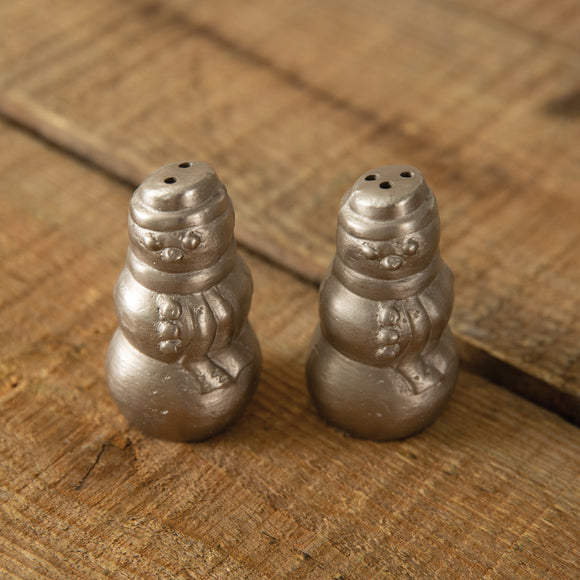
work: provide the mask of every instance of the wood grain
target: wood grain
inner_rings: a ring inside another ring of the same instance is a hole
[[[246,254],[256,286],[252,318],[264,350],[264,374],[257,395],[243,419],[229,432],[202,444],[175,444],[147,438],[125,424],[106,391],[103,364],[107,344],[115,326],[111,291],[125,254],[128,187],[15,128],[0,124],[0,175],[4,193],[0,201],[0,277],[0,498],[0,576],[11,578],[377,578],[573,578],[580,572],[578,496],[580,437],[577,429],[556,416],[472,374],[463,372],[451,404],[434,427],[408,441],[382,444],[353,439],[323,424],[311,407],[304,384],[303,365],[317,310],[317,290],[253,254]]]
[[[562,48],[580,49],[580,8],[576,0],[561,0],[550,5],[532,0],[520,0],[516,2],[505,3],[498,0],[482,0],[475,5],[467,0],[451,0],[446,3],[453,7],[469,11],[479,18],[487,18],[493,21],[498,25],[503,25],[517,31],[535,35],[538,42],[547,42],[551,44],[559,44]]]
[[[318,3],[251,0],[241,8],[231,0],[213,2],[151,1],[76,3],[65,0],[25,1],[0,5],[0,112],[134,185],[157,165],[184,157],[202,159],[214,166],[230,189],[238,212],[238,236],[245,246],[307,279],[318,282],[334,251],[334,225],[339,198],[356,177],[369,168],[393,162],[408,162],[422,169],[438,197],[444,228],[443,253],[457,276],[454,327],[472,367],[513,389],[580,423],[580,320],[577,311],[580,270],[578,255],[580,208],[575,185],[580,179],[579,54],[580,20],[573,4],[565,0],[550,3],[549,14],[539,3],[521,2],[499,10],[492,0],[475,9],[459,2],[396,2],[326,0]]]

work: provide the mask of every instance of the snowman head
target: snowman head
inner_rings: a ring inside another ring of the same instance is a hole
[[[130,203],[129,222],[130,249],[139,261],[157,270],[179,273],[201,270],[213,265],[233,244],[234,215],[231,202],[225,188],[211,167],[201,162],[184,162],[164,166],[152,173],[134,193]]]
[[[420,272],[426,268],[438,252],[440,224],[435,200],[421,173],[413,167],[400,165],[391,165],[372,170],[360,177],[342,199],[339,214],[337,233],[337,254],[346,266],[359,273],[373,278],[389,280],[401,279]]]

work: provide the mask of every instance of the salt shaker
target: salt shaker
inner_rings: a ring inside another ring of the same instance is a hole
[[[340,205],[336,240],[337,252],[321,287],[319,309],[320,323],[315,332],[306,368],[308,389],[321,415],[330,423],[356,436],[376,440],[389,440],[407,437],[425,428],[434,421],[450,398],[457,379],[458,359],[454,340],[448,326],[453,304],[453,275],[439,255],[440,222],[434,196],[420,172],[414,166],[392,165],[372,170],[361,176],[344,196]]]
[[[193,441],[205,439],[225,429],[241,415],[256,389],[261,369],[261,354],[258,342],[248,319],[253,288],[250,272],[235,248],[233,206],[225,188],[211,167],[201,162],[184,162],[167,165],[155,171],[140,185],[131,198],[128,224],[130,241],[125,267],[118,279],[114,292],[115,306],[119,324],[110,344],[106,363],[107,379],[110,391],[119,408],[132,424],[153,436],[178,441]]]

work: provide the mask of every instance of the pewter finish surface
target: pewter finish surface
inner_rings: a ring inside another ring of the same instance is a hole
[[[360,437],[378,440],[400,439],[421,431],[434,421],[449,400],[457,379],[458,359],[454,340],[448,327],[453,304],[453,275],[439,255],[440,222],[434,196],[420,172],[412,166],[393,165],[371,170],[360,177],[342,199],[339,211],[337,233],[337,253],[321,286],[319,307],[320,321],[312,340],[306,371],[308,388],[321,415],[330,423]]]
[[[119,408],[132,424],[153,436],[178,441],[194,441],[211,437],[226,428],[242,414],[257,387],[261,366],[261,355],[258,342],[248,319],[253,288],[250,272],[237,252],[234,237],[234,215],[231,202],[224,186],[210,167],[202,162],[182,162],[161,167],[149,176],[135,192],[130,203],[128,231],[130,241],[126,264],[118,279],[114,293],[116,311],[119,325],[109,346],[106,367],[109,389]]]

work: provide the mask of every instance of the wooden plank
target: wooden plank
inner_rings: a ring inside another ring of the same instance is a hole
[[[576,50],[580,50],[580,7],[575,0],[559,0],[558,2],[549,4],[532,0],[519,0],[512,2],[502,2],[498,0],[482,0],[475,5],[467,0],[450,0],[448,5],[469,11],[474,10],[479,17],[492,19],[497,23],[516,30],[520,33],[523,31],[536,35],[539,42],[559,43],[563,47],[568,47]]]
[[[391,162],[410,162],[423,170],[438,196],[444,225],[443,252],[457,277],[454,328],[473,367],[483,375],[493,366],[495,378],[575,421],[580,422],[580,321],[576,309],[580,267],[576,258],[580,207],[573,185],[580,179],[579,127],[577,109],[578,51],[549,35],[541,40],[526,27],[505,27],[456,5],[415,0],[404,3],[323,1],[315,4],[249,1],[242,11],[228,0],[195,4],[135,2],[120,4],[109,1],[86,7],[63,0],[47,5],[25,1],[0,7],[5,52],[0,55],[0,111],[133,183],[157,165],[181,157],[210,161],[230,188],[237,207],[239,238],[246,246],[310,280],[318,282],[332,255],[336,209],[342,192],[367,168]],[[19,33],[25,21],[28,34]]]
[[[252,254],[246,254],[256,286],[252,318],[264,350],[264,377],[248,412],[232,430],[208,442],[188,445],[165,442],[146,437],[126,425],[106,391],[103,363],[107,344],[115,326],[111,289],[124,260],[128,188],[18,130],[0,124],[0,173],[5,193],[0,202],[0,255],[0,361],[0,575],[18,578],[82,577],[87,578],[483,578],[571,578],[580,573],[578,498],[580,431],[556,416],[467,372],[462,372],[455,396],[440,420],[424,433],[407,441],[380,444],[353,439],[324,424],[316,414],[306,393],[303,370],[308,341],[316,319],[317,294],[314,288]]]

